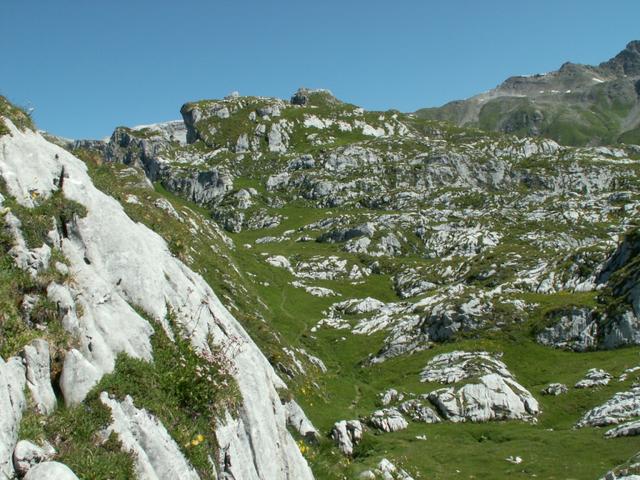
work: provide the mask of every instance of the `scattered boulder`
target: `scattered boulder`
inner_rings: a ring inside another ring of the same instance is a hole
[[[359,475],[359,479],[370,480],[374,480],[378,479],[385,480],[413,480],[413,478],[404,470],[395,466],[392,462],[385,458],[383,458],[378,464],[376,468],[371,470],[366,470]]]
[[[347,421],[343,420],[335,423],[331,433],[331,436],[342,453],[348,456],[353,456],[354,448],[361,440],[364,432],[364,427],[359,420],[351,420]]]
[[[319,434],[300,406],[295,401],[291,400],[282,404],[284,404],[287,417],[287,422],[291,427],[295,428],[297,432],[309,441],[314,441],[319,438]]]
[[[465,379],[478,376],[484,374],[495,373],[503,377],[512,378],[511,374],[508,370],[506,365],[500,360],[501,354],[492,354],[485,351],[472,352],[460,351],[455,351],[438,355],[431,359],[420,374],[422,382],[436,382],[448,384],[455,383]]]
[[[455,422],[481,422],[493,420],[534,420],[539,411],[538,403],[526,389],[510,378],[506,378],[496,374],[488,374],[479,378],[476,383],[469,383],[459,388],[455,387],[444,388],[431,392],[428,397],[446,419]]]
[[[603,370],[602,369],[592,368],[587,373],[583,379],[579,381],[575,384],[575,388],[592,388],[600,386],[604,386],[608,384],[612,378],[610,374]]]
[[[369,419],[369,423],[373,426],[385,432],[393,432],[405,429],[408,427],[408,423],[400,412],[395,408],[385,408],[374,412]]]
[[[23,477],[34,465],[50,460],[55,456],[56,452],[52,445],[47,442],[41,447],[27,440],[22,440],[17,443],[13,453],[13,463],[16,473],[19,477]]]
[[[404,400],[404,395],[393,388],[391,388],[386,391],[379,394],[380,402],[384,407],[388,406],[393,403]]]
[[[559,383],[551,383],[541,391],[542,394],[547,395],[557,396],[562,394],[566,394],[568,392],[568,388],[566,385]]]
[[[62,463],[51,461],[46,461],[48,462],[39,463],[28,470],[27,474],[24,476],[23,480],[78,480],[78,478],[71,469]]]

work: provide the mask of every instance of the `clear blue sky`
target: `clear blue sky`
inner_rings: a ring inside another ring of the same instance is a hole
[[[107,0],[0,0],[0,59],[0,92],[19,104],[35,108],[34,117],[39,127],[60,135],[76,138],[95,138],[109,135],[115,126],[143,124],[179,118],[179,107],[186,101],[204,98],[219,98],[236,89],[242,94],[267,95],[287,98],[300,86],[330,88],[338,98],[372,109],[396,108],[407,112],[464,97],[492,88],[510,75],[552,71],[565,61],[594,64],[612,57],[631,40],[640,38],[640,0],[540,0],[536,1],[490,0],[328,0],[311,2],[303,0]]]

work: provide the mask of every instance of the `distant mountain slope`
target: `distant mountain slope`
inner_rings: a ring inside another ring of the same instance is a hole
[[[632,41],[615,57],[597,66],[564,63],[558,71],[530,76],[517,76],[509,78],[496,88],[465,100],[453,101],[440,107],[417,110],[416,114],[423,118],[448,121],[461,126],[474,126],[487,130],[511,133],[521,136],[545,136],[566,145],[596,145],[622,143],[635,144],[640,143],[640,41]]]

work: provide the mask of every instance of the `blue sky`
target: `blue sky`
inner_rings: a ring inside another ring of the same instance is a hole
[[[60,135],[76,138],[97,138],[109,135],[115,126],[143,124],[179,118],[179,107],[186,101],[204,98],[219,98],[236,89],[242,94],[288,97],[300,86],[330,88],[338,98],[372,109],[396,108],[403,111],[438,105],[490,89],[511,75],[543,72],[556,69],[565,61],[595,64],[612,57],[632,39],[640,39],[640,2],[636,0],[542,0],[525,2],[497,0],[350,0],[317,2],[280,0],[127,0],[1,0],[0,19],[0,92],[18,104],[34,108],[34,117],[39,127]]]

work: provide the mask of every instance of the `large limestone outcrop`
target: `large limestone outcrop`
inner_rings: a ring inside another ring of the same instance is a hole
[[[127,217],[119,203],[95,188],[89,178],[85,164],[66,151],[48,142],[40,135],[31,131],[21,132],[7,121],[11,134],[0,137],[0,175],[4,178],[9,192],[23,206],[32,207],[41,199],[48,197],[61,186],[65,197],[82,204],[87,209],[87,215],[72,222],[62,230],[68,234],[59,241],[75,281],[73,287],[63,287],[59,293],[82,304],[82,316],[70,307],[64,322],[66,328],[77,336],[80,346],[66,356],[60,383],[66,401],[79,402],[104,374],[113,370],[116,356],[123,351],[137,358],[152,359],[149,339],[154,327],[130,306],[135,305],[171,334],[166,318],[170,308],[179,324],[192,334],[190,339],[194,346],[207,351],[209,337],[219,346],[235,342],[241,345],[232,361],[242,399],[237,416],[228,414],[216,431],[221,457],[217,459],[218,465],[229,465],[227,473],[241,479],[311,479],[312,474],[286,427],[287,414],[276,390],[286,388],[261,352],[203,279],[170,254],[165,241],[155,233]]]
[[[539,411],[538,402],[523,386],[517,383],[505,364],[493,355],[486,352],[473,352],[455,351],[436,356],[430,361],[421,374],[422,381],[437,381],[443,383],[454,383],[454,386],[436,390],[428,394],[428,399],[436,406],[443,417],[453,422],[501,420],[513,419],[534,420]]]

